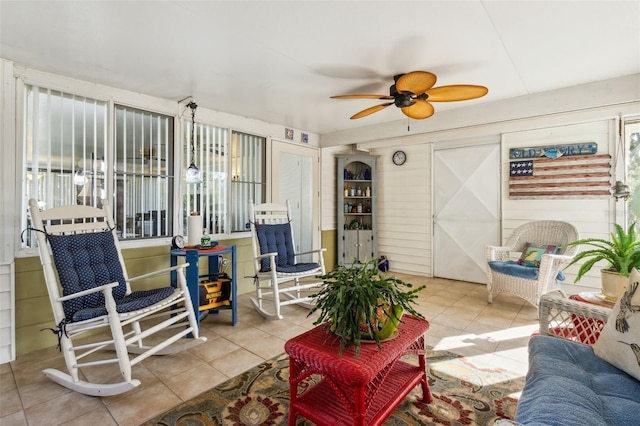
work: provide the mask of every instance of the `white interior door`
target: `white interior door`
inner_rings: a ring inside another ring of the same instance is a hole
[[[307,251],[320,246],[318,233],[319,227],[319,199],[317,178],[318,168],[318,153],[316,149],[301,147],[279,142],[274,142],[273,162],[278,165],[273,181],[274,185],[272,192],[274,202],[285,203],[288,199],[292,212],[292,225],[297,252]],[[298,261],[311,261],[303,258]]]
[[[433,252],[434,276],[471,282],[486,283],[486,264],[483,247],[488,244],[498,245],[500,240],[500,144],[489,144],[436,150],[433,155],[434,207],[434,247]]]

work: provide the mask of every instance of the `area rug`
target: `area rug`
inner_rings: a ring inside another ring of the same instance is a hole
[[[517,402],[524,383],[524,378],[501,368],[487,368],[450,352],[429,350],[427,355],[428,381],[434,400],[430,405],[420,401],[421,389],[418,385],[383,424],[392,426],[439,425],[492,425],[497,419],[512,419],[515,413]],[[178,406],[147,422],[144,426],[209,426],[216,425],[255,426],[262,425],[267,426],[286,425],[288,417],[289,387],[288,381],[289,373],[288,356],[284,354],[267,361]],[[314,424],[299,416],[296,425],[305,426]],[[408,362],[417,362],[417,358],[409,358]]]

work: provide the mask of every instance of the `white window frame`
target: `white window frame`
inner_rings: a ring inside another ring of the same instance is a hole
[[[16,165],[16,182],[23,182],[23,165],[24,115],[23,116],[25,85],[31,85],[102,101],[107,103],[107,146],[110,150],[114,145],[114,123],[115,105],[126,106],[173,117],[174,128],[173,181],[174,201],[172,217],[166,219],[171,221],[174,234],[185,234],[183,210],[184,184],[184,142],[181,137],[184,133],[183,105],[172,101],[132,92],[125,90],[48,73],[16,65],[13,68],[16,79]],[[208,120],[203,120],[204,123],[228,129],[230,135],[234,132],[245,133],[266,139],[263,163],[265,186],[264,200],[270,200],[269,183],[271,179],[270,150],[271,138],[254,130],[245,130],[239,127],[212,123]],[[171,236],[165,238],[125,239],[121,241],[121,247],[126,248],[146,247],[170,244]],[[37,255],[37,248],[21,248],[18,244],[15,257],[27,257]],[[249,232],[233,232],[227,231],[216,236],[221,239],[228,238],[245,238],[250,236]],[[229,194],[225,199],[227,215],[234,208]],[[22,193],[16,190],[15,201],[19,207],[22,203]],[[16,217],[16,226],[20,226],[22,215]],[[113,195],[111,190],[107,196],[112,201]],[[232,116],[229,121],[235,122]],[[229,186],[227,194],[231,192]],[[230,230],[229,225],[225,229]]]
[[[24,103],[25,85],[31,85],[93,99],[107,103],[107,148],[115,146],[113,126],[115,104],[126,106],[173,117],[174,128],[173,132],[174,136],[174,180],[173,185],[174,199],[174,207],[181,190],[180,185],[182,180],[180,143],[176,136],[179,132],[178,104],[174,101],[170,101],[115,88],[56,75],[16,65],[14,69],[14,75],[17,79],[16,86],[16,165],[16,182],[20,183],[26,178],[23,173],[24,158],[23,154],[24,126]],[[125,248],[145,247],[169,244],[171,240],[171,235],[164,238],[132,239],[122,241],[121,246]],[[16,248],[16,257],[25,257],[38,255],[37,248],[21,248],[19,244]],[[179,223],[180,217],[179,209],[173,208],[172,224]],[[23,204],[22,191],[16,191],[15,202],[18,207]],[[25,213],[16,218],[16,226],[21,227]],[[112,200],[113,195],[111,191],[107,195],[108,199]],[[174,226],[174,230],[179,228]]]

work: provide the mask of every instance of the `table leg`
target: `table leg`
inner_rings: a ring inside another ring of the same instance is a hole
[[[354,426],[365,426],[365,391],[364,387],[359,387],[355,389],[354,396],[354,407],[355,411],[354,416]]]
[[[298,373],[296,363],[292,357],[289,357],[289,368],[290,374],[289,378],[290,390],[290,399],[288,421],[288,426],[295,426],[297,417],[297,411],[295,405],[297,398],[297,377]]]
[[[199,311],[199,261],[198,250],[187,250],[186,253],[185,259],[189,264],[186,269],[186,279],[189,290],[193,308],[194,308],[196,315],[195,315],[198,328],[200,328],[200,317],[201,313]],[[194,337],[191,333],[187,337]]]

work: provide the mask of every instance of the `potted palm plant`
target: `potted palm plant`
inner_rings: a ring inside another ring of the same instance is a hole
[[[568,244],[574,246],[583,245],[590,246],[587,250],[579,252],[568,266],[584,261],[580,267],[574,282],[578,282],[596,263],[603,260],[608,262],[608,266],[602,269],[602,291],[605,297],[610,300],[617,300],[625,290],[628,283],[629,275],[634,267],[640,269],[640,243],[635,222],[625,230],[620,224],[615,224],[615,232],[612,232],[610,240],[595,238],[588,238],[575,241]]]
[[[341,265],[321,277],[326,284],[315,296],[316,302],[309,315],[319,311],[319,316],[313,324],[317,325],[326,322],[330,323],[328,330],[340,338],[339,354],[346,348],[353,346],[357,357],[362,341],[366,340],[376,343],[380,349],[382,340],[394,337],[397,332],[397,327],[404,312],[421,318],[425,318],[413,308],[417,294],[425,285],[413,289],[413,285],[395,277],[390,276],[379,270],[376,258],[366,263],[355,263],[349,267]]]

